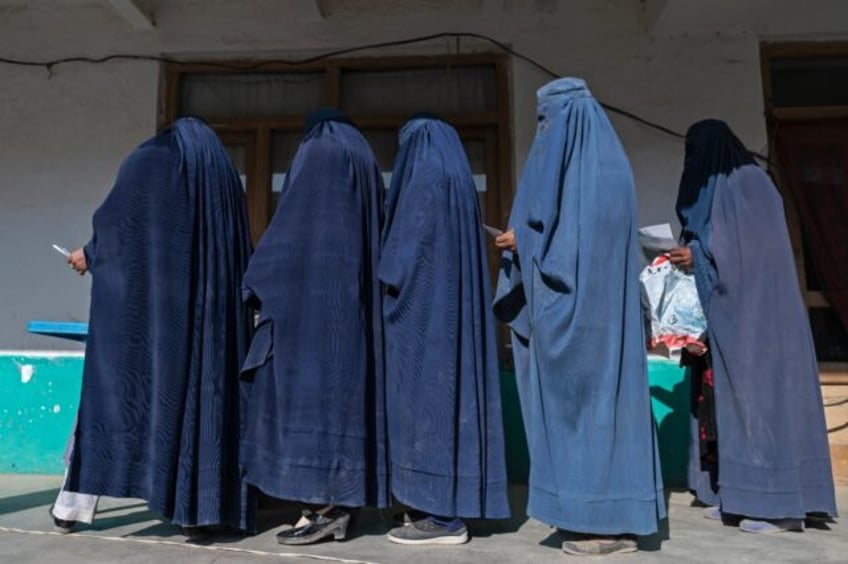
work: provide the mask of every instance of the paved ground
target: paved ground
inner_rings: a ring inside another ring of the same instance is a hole
[[[55,476],[0,475],[0,563],[49,562],[68,564],[119,562],[123,564],[146,563],[294,563],[323,562],[423,564],[427,563],[488,564],[530,562],[535,564],[560,563],[576,559],[561,553],[559,537],[548,527],[523,515],[524,490],[516,486],[511,492],[515,517],[511,522],[471,523],[472,541],[466,545],[455,547],[404,547],[391,544],[383,537],[390,519],[388,512],[368,511],[361,515],[353,537],[344,542],[329,542],[314,546],[289,549],[276,544],[274,536],[280,524],[292,521],[297,509],[282,505],[263,510],[259,517],[264,532],[252,537],[224,537],[203,545],[187,544],[177,529],[158,519],[139,501],[104,499],[93,525],[66,536],[54,533],[47,511],[55,497],[60,478]],[[669,500],[670,518],[661,534],[641,541],[639,553],[609,557],[607,561],[632,563],[651,562],[685,563],[848,562],[848,527],[842,522],[831,524],[828,531],[808,529],[805,533],[785,533],[769,536],[750,535],[702,518],[700,508],[691,507],[691,496],[682,492],[672,492]],[[848,512],[848,487],[840,487],[837,495],[842,513]]]

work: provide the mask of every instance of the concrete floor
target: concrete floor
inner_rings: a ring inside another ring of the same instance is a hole
[[[389,512],[367,511],[362,514],[351,538],[344,542],[329,542],[307,547],[286,548],[276,544],[274,536],[280,524],[292,521],[297,509],[283,504],[262,511],[259,519],[264,532],[252,537],[220,537],[206,544],[188,544],[176,528],[160,520],[137,500],[102,499],[96,521],[70,535],[54,534],[48,512],[62,478],[54,476],[0,475],[0,563],[51,562],[66,564],[99,563],[258,563],[266,562],[395,563],[409,564],[440,563],[555,563],[576,559],[561,552],[558,536],[548,526],[526,518],[523,513],[524,489],[516,486],[511,492],[515,519],[501,522],[471,523],[472,541],[466,545],[450,547],[403,547],[391,544],[383,537],[390,519]],[[639,553],[609,557],[611,561],[689,563],[848,562],[848,536],[844,522],[829,525],[830,530],[809,529],[804,533],[785,533],[774,535],[753,535],[701,518],[701,508],[691,507],[692,496],[683,492],[672,492],[669,503],[670,518],[660,535],[641,540]],[[848,486],[838,489],[838,503],[843,514],[848,510]]]

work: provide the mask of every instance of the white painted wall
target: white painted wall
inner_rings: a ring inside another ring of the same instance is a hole
[[[415,2],[411,11],[398,1],[373,0],[374,10],[350,11],[344,2],[317,2],[328,11],[324,20],[311,2],[196,0],[153,1],[156,28],[151,32],[135,31],[110,9],[106,0],[87,0],[76,3],[0,1],[0,56],[42,60],[82,54],[141,53],[195,54],[198,58],[217,56],[258,57],[336,48],[443,31],[470,31],[489,34],[562,73],[585,78],[598,98],[681,131],[699,118],[714,117],[725,119],[750,148],[761,151],[766,143],[759,69],[758,38],[749,34],[654,39],[648,34],[641,2],[630,0],[568,0],[550,12],[551,2],[538,3],[489,0],[457,2],[449,15],[432,8],[434,2]],[[98,65],[72,64],[55,67],[51,76],[43,69],[0,65],[0,128],[4,140],[0,156],[0,280],[0,349],[74,347],[59,340],[25,334],[27,319],[87,320],[89,282],[74,275],[49,245],[54,242],[70,247],[82,244],[90,237],[90,216],[109,189],[120,162],[131,149],[154,132],[158,71],[155,63],[119,62]],[[622,118],[612,117],[634,166],[642,224],[674,220],[673,205],[682,164],[683,143]],[[535,129],[535,92],[548,78],[520,61],[513,62],[513,82],[515,169],[518,174]],[[455,52],[456,42],[438,41],[404,51],[436,53]],[[480,49],[479,44],[462,43],[461,50]]]

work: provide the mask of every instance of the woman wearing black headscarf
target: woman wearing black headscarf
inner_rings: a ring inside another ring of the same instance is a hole
[[[693,372],[694,425],[689,484],[698,499],[710,506],[704,516],[738,522],[743,531],[758,533],[801,529],[808,514],[836,515],[832,475],[815,352],[805,306],[801,297],[781,197],[772,182],[724,122],[707,119],[692,126],[687,134],[685,164],[676,207],[682,226],[682,247],[671,251],[671,261],[684,269],[694,270],[699,296],[708,320],[709,358],[696,361]]]

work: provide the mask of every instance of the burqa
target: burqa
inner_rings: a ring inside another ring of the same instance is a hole
[[[386,332],[387,392],[392,492],[397,499],[421,511],[445,517],[502,518],[509,515],[494,317],[489,309],[491,296],[484,238],[471,169],[456,131],[447,123],[431,117],[413,118],[403,127],[386,206],[386,222],[379,276],[386,288],[383,307]]]
[[[243,453],[246,480],[268,494],[283,499],[351,507],[388,504],[381,293],[376,273],[379,256],[383,183],[373,152],[359,130],[338,111],[326,111],[310,115],[305,136],[297,151],[283,187],[276,213],[257,247],[245,276],[245,299],[260,310],[259,322],[244,369],[246,378],[252,380]]]
[[[807,314],[800,291],[781,198],[773,183],[724,122],[707,119],[692,126],[687,133],[685,162],[676,210],[683,228],[681,241],[691,248],[699,296],[706,314],[713,374],[718,455],[717,475],[701,469],[697,436],[693,436],[690,460],[690,487],[703,502],[720,506],[723,512],[764,519],[801,518],[812,511],[836,515],[832,475],[816,358]]]
[[[93,237],[84,250],[92,281],[90,320],[80,406],[66,489],[81,493],[146,499],[151,509],[184,526],[222,525],[251,530],[252,510],[238,467],[240,404],[238,372],[247,352],[252,322],[240,294],[242,279],[251,252],[245,199],[239,177],[225,149],[212,130],[198,119],[184,118],[136,149],[121,166],[113,189],[93,217]]]
[[[528,515],[569,531],[599,534],[653,534],[665,512],[655,428],[651,408],[640,295],[634,183],[629,163],[610,121],[581,79],[568,78],[553,81],[538,91],[538,129],[520,181],[508,226],[514,229],[518,253],[505,253],[495,306],[497,316],[510,324],[517,381],[530,454]]]

